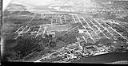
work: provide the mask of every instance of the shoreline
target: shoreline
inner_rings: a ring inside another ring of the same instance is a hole
[[[73,63],[110,63],[118,61],[128,61],[128,52],[120,52],[122,53],[118,52],[112,52],[114,53],[109,53],[95,56],[85,57],[81,57],[83,58],[76,61],[73,61]]]

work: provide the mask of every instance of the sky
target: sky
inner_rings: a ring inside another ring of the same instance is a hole
[[[11,1],[12,0],[3,0],[3,12],[5,9]]]
[[[16,2],[21,3],[22,3],[30,5],[34,5],[32,6],[36,5],[34,6],[40,6],[47,5],[53,3],[55,5],[57,3],[60,5],[63,5],[65,1],[67,1],[66,4],[68,2],[71,6],[71,2],[75,3],[73,4],[78,4],[75,6],[78,6],[84,4],[85,7],[89,7],[94,6],[92,2],[93,1],[104,1],[107,2],[107,0],[92,0],[92,1],[90,0],[3,0],[3,10],[6,8],[9,3],[9,2],[18,3]],[[61,4],[59,4],[59,3],[60,3]]]
[[[5,9],[10,2],[18,2],[27,4],[36,5],[46,5],[54,1],[55,0],[3,0],[3,10],[5,10]]]
[[[37,5],[46,5],[53,2],[55,0],[13,0],[13,2],[19,2],[27,4],[35,5],[39,6]]]
[[[16,2],[20,3],[18,2],[23,3],[33,5],[40,6],[47,5],[52,3],[56,3],[59,2],[57,3],[62,2],[65,3],[63,2],[68,1],[73,2],[71,1],[76,2],[84,1],[86,4],[91,2],[89,1],[91,0],[79,0],[81,1],[78,0],[2,0],[6,2],[4,3],[7,4],[7,1],[10,2],[10,1],[12,2]]]
[[[4,10],[6,8],[10,1],[12,4],[12,2],[15,3],[22,3],[34,6],[41,6],[51,4],[51,3],[55,5],[55,4],[62,5],[66,3],[68,3],[68,5],[71,5],[71,2],[75,3],[79,3],[76,5],[80,5],[79,1],[80,2],[82,2],[83,4],[83,1],[85,5],[86,3],[86,6],[91,6],[91,1],[89,0],[79,0],[81,1],[77,0],[3,0],[4,2],[4,6],[3,4]],[[73,5],[73,4],[72,3],[72,5]]]

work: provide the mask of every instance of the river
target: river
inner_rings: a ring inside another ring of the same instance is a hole
[[[100,63],[109,63],[117,61],[128,61],[128,52],[122,52],[118,53],[120,52],[114,52],[116,53],[111,53],[100,55],[95,56],[85,57],[83,58],[82,56],[82,59],[75,61],[72,62],[74,63],[97,63],[95,64]]]

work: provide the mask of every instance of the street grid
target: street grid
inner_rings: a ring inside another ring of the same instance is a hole
[[[118,32],[109,25],[107,24],[106,23],[104,20],[100,19],[94,19],[91,17],[86,17],[80,16],[76,14],[70,14],[68,15],[62,14],[62,16],[57,17],[53,15],[52,16],[48,15],[50,18],[51,16],[51,21],[50,19],[51,23],[49,24],[53,25],[54,24],[58,24],[58,22],[61,26],[61,24],[65,24],[80,23],[81,25],[81,27],[83,27],[83,30],[85,30],[83,34],[85,34],[86,34],[84,37],[84,35],[82,37],[86,42],[90,42],[90,40],[94,42],[95,43],[98,39],[105,38],[111,39],[115,40],[115,38],[122,37],[122,38],[127,40],[128,41],[126,37],[125,37],[120,33]],[[22,25],[15,33],[19,32],[18,33],[18,36],[21,36],[22,33],[26,33],[31,29],[27,27],[29,26],[23,27]],[[37,33],[36,37],[42,34],[42,33],[45,34],[43,33],[47,31],[43,31],[43,29],[41,29],[45,27],[41,27],[41,24],[40,27],[37,32],[36,35]],[[33,18],[34,20],[37,14],[34,14],[30,21],[27,23],[30,24],[33,20]],[[79,28],[80,26],[77,26],[78,30],[82,28],[80,28]],[[71,22],[67,22],[67,20],[71,20]],[[42,14],[39,16],[43,17],[44,17],[44,15],[42,16]],[[45,16],[47,16],[46,13]],[[68,18],[71,17],[73,18]],[[47,29],[46,27],[45,30]],[[71,30],[67,31],[68,32]],[[86,36],[87,35],[88,35],[88,37]]]

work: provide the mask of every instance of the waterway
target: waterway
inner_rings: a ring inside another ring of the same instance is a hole
[[[97,63],[95,64],[100,63],[109,63],[119,61],[128,61],[128,52],[116,52],[112,53],[109,53],[95,56],[86,57],[82,57],[82,59],[75,61],[72,62],[74,63]]]

